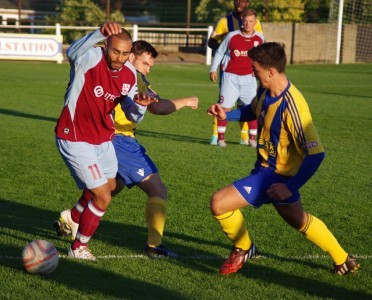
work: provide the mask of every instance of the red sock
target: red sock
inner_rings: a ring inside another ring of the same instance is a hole
[[[228,122],[227,120],[217,120],[218,139],[218,141],[220,140],[224,140],[224,136]]]
[[[250,121],[248,122],[249,132],[249,138],[250,140],[254,140],[256,139],[257,131],[257,120],[252,120],[254,121]]]
[[[73,242],[72,249],[76,249],[80,246],[86,246],[98,227],[101,217],[104,215],[105,211],[103,211],[96,206],[93,201],[89,201],[88,206],[84,210],[80,217],[80,221],[77,235],[75,241]]]
[[[78,201],[75,205],[71,210],[71,216],[72,220],[76,223],[79,223],[81,214],[86,207],[87,207],[88,203],[92,198],[92,196],[89,190],[88,189],[84,189],[82,195]]]

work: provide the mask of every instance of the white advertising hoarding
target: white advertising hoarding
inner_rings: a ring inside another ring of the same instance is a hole
[[[49,35],[27,34],[8,34],[0,33],[0,59],[17,60],[38,60],[55,61],[61,64],[63,60],[62,49],[62,35]]]

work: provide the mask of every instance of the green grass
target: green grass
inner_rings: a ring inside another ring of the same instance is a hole
[[[218,273],[218,268],[230,251],[230,244],[209,212],[209,199],[213,192],[248,174],[254,163],[255,155],[254,150],[239,145],[239,131],[237,123],[230,123],[227,133],[228,148],[222,149],[208,144],[212,129],[212,120],[205,111],[217,98],[218,88],[208,80],[208,67],[201,65],[156,65],[149,78],[156,90],[166,99],[195,95],[200,99],[199,110],[184,109],[169,116],[154,116],[149,113],[138,127],[137,138],[146,148],[158,167],[169,192],[169,215],[166,227],[164,243],[185,257],[175,260],[148,260],[140,254],[146,240],[144,212],[146,197],[138,188],[126,190],[115,198],[91,242],[91,247],[99,259],[97,263],[75,261],[65,257],[70,241],[56,236],[52,226],[60,211],[73,205],[80,195],[55,147],[53,128],[63,105],[63,96],[68,80],[69,65],[45,63],[17,62],[0,62],[0,186],[0,299],[249,299],[372,299],[371,206],[372,92],[372,65],[305,65],[288,67],[288,76],[307,98],[316,125],[326,150],[326,158],[317,173],[301,190],[304,208],[309,212],[324,220],[346,250],[358,256],[362,265],[360,271],[352,276],[339,277],[329,274],[332,263],[327,255],[282,221],[271,206],[243,210],[250,233],[262,256],[248,262],[238,274],[222,278]],[[21,251],[27,242],[35,239],[47,239],[56,246],[61,256],[58,269],[50,276],[36,276],[28,274],[23,270],[20,258]]]

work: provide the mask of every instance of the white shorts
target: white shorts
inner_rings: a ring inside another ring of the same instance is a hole
[[[109,178],[115,178],[118,168],[118,163],[113,145],[111,141],[103,143],[99,145],[95,145],[84,142],[73,142],[56,138],[56,145],[63,159],[70,171],[79,189],[87,188],[92,189],[103,185],[107,183]]]
[[[250,104],[253,99],[256,95],[257,89],[257,82],[255,77],[251,75],[238,75],[231,73],[223,72],[223,77],[221,81],[220,96],[219,102],[223,108],[233,108],[238,100],[238,106],[244,106]]]

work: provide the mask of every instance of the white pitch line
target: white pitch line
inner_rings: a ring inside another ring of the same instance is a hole
[[[314,260],[321,259],[325,259],[330,257],[327,255],[315,255],[293,256],[283,257],[275,255],[257,255],[252,259],[277,259],[275,258],[282,259],[316,259]],[[139,255],[114,255],[96,256],[97,259],[106,260],[113,260],[118,259],[116,260],[135,259],[149,259],[149,257],[145,255],[137,254]],[[227,257],[218,256],[196,255],[189,256],[179,256],[176,260],[217,260],[224,259]],[[0,255],[0,260],[21,260],[21,256],[16,256]],[[353,255],[353,256],[363,260],[368,260],[372,258],[372,255]],[[59,258],[69,258],[67,255],[59,254]],[[174,259],[173,257],[169,259]]]

